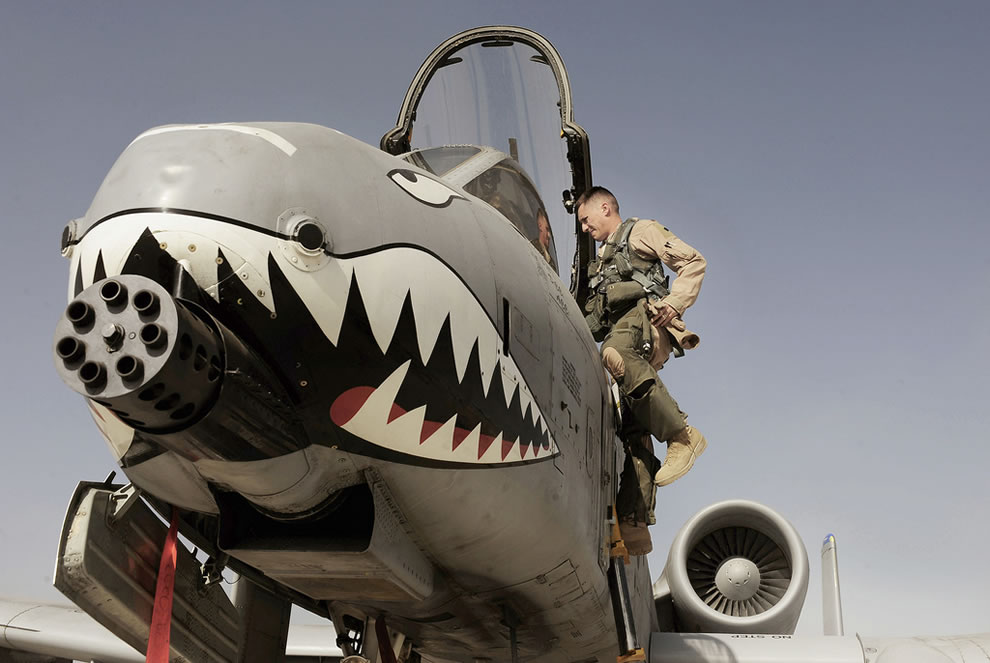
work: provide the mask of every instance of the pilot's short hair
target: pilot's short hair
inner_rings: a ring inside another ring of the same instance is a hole
[[[617,215],[619,211],[619,206],[616,197],[607,188],[600,186],[593,186],[581,193],[576,202],[575,209],[581,208],[580,206],[593,199],[604,196],[615,211]]]

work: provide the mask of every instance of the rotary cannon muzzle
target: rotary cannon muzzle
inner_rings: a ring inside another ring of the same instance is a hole
[[[145,441],[153,441],[192,460],[207,458],[240,461],[255,460],[285,454],[307,445],[307,436],[286,389],[268,364],[224,325],[196,304],[172,296],[163,286],[141,275],[119,275],[95,283],[72,300],[56,328],[54,350],[56,367],[62,379],[76,391],[113,412],[122,422],[142,431]]]
[[[161,286],[147,278],[134,275],[124,275],[103,280],[86,289],[70,303],[57,326],[55,344],[56,366],[61,377],[71,388],[112,410],[124,422],[145,430],[173,430],[195,419],[216,399],[222,382],[223,350],[219,334],[189,307],[174,298]]]

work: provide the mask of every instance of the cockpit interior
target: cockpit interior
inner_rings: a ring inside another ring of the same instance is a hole
[[[518,162],[494,148],[468,145],[455,145],[414,150],[403,157],[407,162],[422,168],[487,203],[497,210],[524,236],[556,272],[558,263],[553,235],[546,208],[534,186]]]

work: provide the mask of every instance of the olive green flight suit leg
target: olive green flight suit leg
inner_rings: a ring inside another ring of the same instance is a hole
[[[660,379],[656,370],[647,360],[652,350],[645,343],[653,338],[643,299],[638,305],[618,320],[602,344],[603,363],[615,379],[639,426],[663,443],[685,427],[685,416]],[[641,441],[634,439],[626,440],[626,460],[621,477],[616,506],[620,519],[634,519],[640,522],[654,523],[655,488],[654,477],[661,464],[653,454],[651,441],[647,435]]]
[[[630,520],[634,522],[644,522],[649,525],[655,524],[655,507],[656,487],[654,483],[654,476],[661,466],[660,462],[652,452],[652,440],[648,435],[634,436],[624,445],[625,459],[620,479],[619,491],[616,500],[616,511],[620,520]]]

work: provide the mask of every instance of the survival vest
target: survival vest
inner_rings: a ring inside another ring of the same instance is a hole
[[[614,234],[606,243],[598,259],[591,262],[588,269],[590,295],[585,305],[586,319],[596,341],[601,341],[615,323],[645,297],[663,298],[669,294],[669,278],[665,275],[662,262],[643,258],[629,248],[629,237],[638,218],[633,217],[625,220]]]

